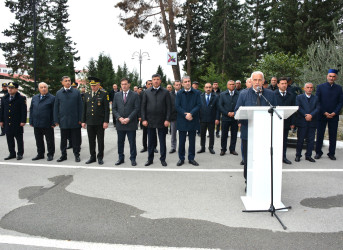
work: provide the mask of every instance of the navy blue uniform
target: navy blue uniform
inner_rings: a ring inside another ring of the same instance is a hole
[[[20,126],[21,122],[26,124],[27,112],[26,97],[17,92],[12,98],[9,94],[3,97],[2,108],[0,118],[0,122],[4,122],[4,130],[6,134],[9,152],[11,157],[15,157],[16,155],[15,146],[15,142],[14,138],[16,139],[18,147],[17,156],[23,156],[24,152],[24,148],[23,135],[24,131],[23,126]]]
[[[328,123],[329,135],[329,151],[328,155],[333,156],[335,155],[337,135],[337,131],[340,111],[343,105],[343,96],[342,87],[334,83],[331,87],[330,83],[326,82],[317,86],[316,95],[318,99],[320,106],[320,112],[318,116],[317,132],[316,149],[316,155],[320,156],[323,154],[322,149],[323,142],[326,126]],[[330,113],[334,112],[336,115],[332,118],[328,119],[324,114],[326,112]]]

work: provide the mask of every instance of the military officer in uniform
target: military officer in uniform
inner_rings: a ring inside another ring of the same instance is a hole
[[[9,91],[3,99],[3,103],[1,112],[0,117],[0,126],[4,127],[7,139],[7,142],[10,155],[3,160],[7,160],[15,158],[20,161],[23,157],[24,152],[23,131],[24,133],[23,127],[25,126],[27,117],[27,112],[26,97],[22,96],[18,91],[19,84],[15,82],[10,82],[8,85]],[[16,138],[18,150],[17,155],[15,149],[15,142],[14,138]]]
[[[3,100],[2,100],[4,96],[8,93],[7,87],[7,83],[3,83],[2,86],[2,90],[0,92],[0,111],[1,113],[3,102]],[[5,135],[5,131],[4,128],[1,128],[1,131],[0,136],[4,136]]]
[[[91,91],[85,93],[84,100],[82,120],[82,127],[85,128],[87,127],[88,139],[89,139],[90,159],[85,163],[88,164],[96,162],[96,157],[100,165],[104,164],[103,160],[104,152],[104,131],[108,128],[109,118],[109,94],[104,90],[100,88],[100,79],[93,77],[89,77],[91,89]],[[96,137],[98,141],[98,152],[97,158],[95,148],[96,146]]]

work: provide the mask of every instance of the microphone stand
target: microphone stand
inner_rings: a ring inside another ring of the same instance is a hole
[[[281,210],[287,209],[291,209],[291,206],[276,209],[274,205],[273,194],[273,114],[276,113],[279,119],[283,119],[275,109],[275,105],[274,107],[265,97],[261,92],[257,93],[260,94],[270,107],[268,111],[269,114],[270,112],[271,118],[271,145],[270,150],[271,170],[271,202],[270,206],[268,210],[244,210],[241,212],[267,212],[271,213],[271,216],[276,218],[282,226],[285,231],[287,228],[283,223],[276,213],[276,211]]]

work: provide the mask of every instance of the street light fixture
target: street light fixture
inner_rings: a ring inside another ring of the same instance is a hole
[[[140,65],[140,86],[142,86],[141,73],[141,67],[144,56],[145,58],[146,56],[149,61],[150,59],[150,57],[148,52],[141,52],[141,49],[138,53],[138,51],[135,51],[132,55],[132,59],[136,59],[134,58],[138,57]]]

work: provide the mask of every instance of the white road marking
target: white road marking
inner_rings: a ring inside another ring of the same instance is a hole
[[[33,167],[55,168],[78,169],[100,170],[117,171],[127,171],[150,172],[213,172],[217,173],[224,172],[243,172],[243,169],[184,169],[178,168],[174,169],[168,168],[134,168],[126,167],[128,168],[118,167],[103,167],[98,165],[92,166],[74,165],[48,164],[27,163],[5,162],[0,162],[0,165],[26,166]],[[283,172],[343,172],[343,169],[320,169],[314,168],[316,169],[283,169]]]
[[[82,242],[75,241],[61,240],[50,239],[44,238],[28,237],[16,236],[4,235],[0,235],[0,244],[10,244],[26,246],[45,247],[56,248],[71,249],[96,250],[100,249],[105,250],[109,249],[128,250],[144,250],[148,249],[157,250],[187,250],[206,249],[204,248],[187,248],[165,247],[150,246],[136,245],[112,244],[104,243]]]

